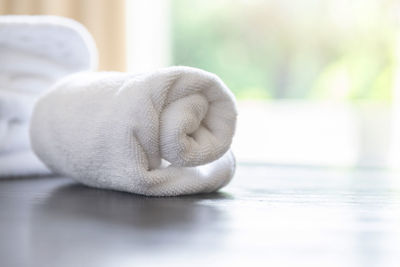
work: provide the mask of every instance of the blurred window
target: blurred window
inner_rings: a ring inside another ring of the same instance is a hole
[[[141,24],[146,29],[147,43],[151,42],[151,49],[136,50],[146,59],[129,61],[136,66],[147,65],[143,62],[156,62],[151,67],[170,65],[186,65],[201,68],[219,75],[235,94],[238,100],[240,114],[237,135],[233,146],[239,162],[342,167],[380,167],[396,166],[400,148],[398,140],[400,120],[396,102],[397,52],[397,41],[399,5],[397,1],[383,0],[304,0],[300,1],[280,0],[191,0],[169,0],[160,5],[155,4],[150,10],[162,16],[155,16]],[[150,15],[137,9],[144,16]],[[161,51],[162,56],[153,56]]]

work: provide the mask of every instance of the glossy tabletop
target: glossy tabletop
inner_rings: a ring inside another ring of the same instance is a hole
[[[125,193],[88,188],[64,177],[33,177],[21,179],[0,179],[0,266],[75,266],[155,266],[319,266],[361,266],[400,266],[400,178],[397,173],[374,170],[349,170],[239,165],[236,176],[232,183],[220,192],[212,194],[166,198],[151,198]]]

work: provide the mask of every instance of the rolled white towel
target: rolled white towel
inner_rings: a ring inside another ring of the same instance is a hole
[[[48,169],[35,157],[30,148],[28,127],[34,103],[42,92],[48,89],[59,79],[69,74],[81,71],[94,70],[97,65],[97,51],[92,37],[82,25],[70,19],[52,16],[44,16],[9,15],[0,17],[0,177],[49,173]]]
[[[168,196],[215,191],[228,183],[232,177],[235,169],[235,160],[230,147],[235,129],[237,113],[233,94],[216,75],[197,69],[186,67],[171,67],[149,73],[136,75],[114,72],[91,72],[75,74],[65,78],[39,99],[34,109],[30,130],[33,149],[40,159],[53,171],[73,178],[89,186],[112,189],[153,196]]]

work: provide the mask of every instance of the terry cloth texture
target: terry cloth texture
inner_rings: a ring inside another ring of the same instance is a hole
[[[49,171],[36,157],[31,150],[29,140],[29,122],[34,104],[40,94],[51,87],[57,80],[69,74],[81,71],[94,70],[97,65],[97,51],[92,37],[82,25],[70,19],[52,16],[30,16],[9,15],[0,17],[0,177],[5,177],[27,175],[45,174]]]
[[[32,147],[39,158],[54,172],[71,177],[89,186],[111,189],[153,196],[171,196],[215,191],[227,184],[232,178],[235,168],[235,160],[230,148],[235,129],[237,114],[234,97],[226,86],[216,75],[197,69],[186,67],[172,67],[138,75],[114,72],[90,72],[75,74],[62,79],[51,90],[41,97],[35,106],[30,128]]]

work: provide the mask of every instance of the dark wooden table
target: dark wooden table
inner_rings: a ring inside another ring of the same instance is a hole
[[[308,266],[326,267],[331,266],[385,266],[400,266],[400,177],[395,173],[376,170],[352,170],[251,166],[240,165],[234,181],[220,193],[170,198],[150,198],[124,193],[94,189],[83,186],[68,178],[56,177],[13,179],[0,180],[0,267],[22,266],[97,266],[173,266]]]

